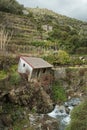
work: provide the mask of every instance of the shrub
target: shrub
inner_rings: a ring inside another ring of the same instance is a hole
[[[72,56],[71,61],[71,63],[69,64],[74,65],[81,65],[86,64],[87,61],[86,60],[84,61],[79,58],[80,57],[75,56],[74,59]]]
[[[87,47],[79,47],[78,49],[77,47],[76,53],[79,54],[87,54]]]
[[[59,84],[61,83],[55,82],[52,87],[53,97],[54,101],[63,102],[61,101],[66,101],[67,98],[66,95],[64,88]]]
[[[53,63],[55,60],[55,56],[52,54],[50,54],[46,56],[43,56],[43,59],[47,61],[52,64],[53,64]]]
[[[20,75],[16,72],[12,74],[10,78],[10,83],[13,85],[18,85],[20,83],[21,79]]]
[[[30,43],[32,44],[31,45],[38,47],[41,46],[41,47],[45,45],[45,42],[43,41],[34,41]]]
[[[70,64],[70,61],[71,59],[68,53],[62,50],[60,50],[56,53],[53,53],[43,57],[43,58],[49,62],[50,63],[56,65],[54,64],[59,65],[65,65]]]
[[[78,106],[74,108],[72,112],[71,113],[71,121],[69,125],[66,129],[67,130],[87,130],[87,100],[85,101]]]
[[[10,69],[11,72],[16,72],[17,71],[17,67],[19,66],[15,65],[12,65]]]
[[[70,61],[70,56],[69,55],[66,51],[60,50],[58,52],[57,58],[59,63],[62,64],[68,64]]]

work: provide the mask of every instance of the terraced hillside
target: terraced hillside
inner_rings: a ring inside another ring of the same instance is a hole
[[[24,16],[20,16],[12,14],[4,13],[0,12],[0,18],[1,16],[0,24],[6,27],[7,29],[11,31],[13,30],[13,37],[11,43],[20,44],[30,43],[28,42],[32,39],[32,35],[35,36],[39,37],[37,36],[39,35],[37,29],[36,30],[36,25],[33,23],[32,22],[28,17]]]
[[[58,44],[58,48],[62,47],[67,49],[67,47],[63,47],[63,46],[67,46],[68,43],[69,47],[75,44],[77,44],[73,42],[77,40],[77,42],[81,41],[85,38],[87,42],[87,36],[86,38],[87,32],[87,23],[85,22],[80,21],[75,19],[69,18],[65,16],[63,16],[46,9],[41,9],[37,8],[33,9],[29,8],[30,9],[26,9],[28,13],[28,14],[21,15],[17,15],[8,13],[0,12],[0,24],[1,28],[3,25],[10,33],[13,32],[12,38],[9,44],[10,49],[11,48],[14,48],[13,45],[19,48],[23,48],[27,46],[34,45],[36,46],[37,43],[34,42],[42,42],[42,45],[40,43],[40,47],[41,45],[42,47],[44,43],[43,42],[46,41],[54,43],[56,42]],[[83,45],[82,41],[81,43],[81,47]]]

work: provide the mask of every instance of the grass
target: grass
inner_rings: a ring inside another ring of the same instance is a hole
[[[11,74],[10,81],[11,85],[18,85],[20,83],[21,79],[20,75],[16,72],[13,72],[15,73]]]
[[[7,77],[7,73],[3,70],[1,71],[0,72],[0,80],[3,79],[5,79]]]
[[[11,72],[16,72],[17,70],[18,65],[12,65],[10,69]]]

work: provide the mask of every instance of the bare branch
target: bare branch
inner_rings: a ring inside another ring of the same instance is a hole
[[[6,49],[6,47],[10,41],[12,37],[13,33],[13,31],[10,33],[6,31],[5,27],[2,27],[0,30],[0,50],[5,51]]]

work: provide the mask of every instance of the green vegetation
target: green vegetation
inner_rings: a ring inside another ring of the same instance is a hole
[[[11,84],[14,85],[18,85],[20,83],[21,79],[20,74],[19,76],[18,72],[13,72],[13,74],[11,74],[10,81]]]
[[[58,47],[63,49],[70,53],[76,53],[76,52],[79,46],[80,47],[86,47],[85,41],[86,42],[87,41],[86,38],[84,42],[82,37],[81,39],[79,36],[79,35],[78,31],[76,29],[72,28],[70,28],[70,27],[66,25],[63,26],[57,25],[56,24],[52,31],[48,33],[49,35],[48,39],[55,42],[56,41],[60,41],[58,43]]]
[[[10,72],[12,73],[17,72],[18,65],[16,64],[17,65],[12,65],[10,68]]]
[[[7,73],[6,72],[2,70],[1,72],[0,70],[0,80],[3,79],[5,79],[7,77]]]
[[[0,11],[11,13],[16,14],[22,14],[23,6],[19,4],[16,0],[0,0]]]
[[[29,124],[29,122],[29,120],[28,119],[24,119],[15,123],[14,124],[13,129],[16,130],[25,130],[24,125],[25,127],[27,123],[28,124]],[[30,126],[28,125],[28,127],[28,128],[25,129],[28,130],[33,130],[33,128],[29,127]]]
[[[12,65],[9,71],[11,73],[10,78],[10,83],[13,85],[18,85],[20,83],[21,79],[21,78],[18,72],[17,71],[17,65]]]
[[[76,53],[82,55],[86,54],[87,50],[87,47],[81,47],[77,48],[77,49]]]
[[[49,55],[42,57],[50,63],[56,65],[66,65],[70,64],[70,57],[68,53],[62,50],[59,50],[59,51],[49,54],[47,54]]]
[[[85,59],[81,60],[83,59],[80,59],[80,55],[71,55],[65,51],[63,50],[57,50],[59,51],[54,52],[56,51],[49,51],[49,53],[43,55],[42,58],[44,59],[55,66],[61,65],[65,66],[64,65],[72,66],[79,65],[86,65],[87,64],[87,60],[84,58],[87,57],[83,55],[82,57]]]
[[[58,52],[58,60],[60,64],[68,64],[70,61],[70,57],[68,53],[64,51],[60,50]]]
[[[10,14],[10,15],[6,13],[0,12],[0,22],[1,26],[4,20],[4,26],[6,26],[6,30],[9,32],[12,32],[13,30],[13,35],[11,40],[7,48],[8,50],[9,51],[14,52],[12,53],[17,52],[17,51],[27,53],[25,52],[30,52],[30,47],[34,46],[34,48],[32,49],[32,53],[36,48],[40,47],[42,52],[44,48],[45,49],[50,51],[51,50],[55,51],[56,50],[61,50],[65,51],[70,54],[87,54],[87,48],[86,46],[87,40],[86,36],[87,32],[87,23],[74,19],[69,18],[55,13],[46,9],[41,9],[37,8],[33,9],[29,8],[25,9],[15,0],[9,1],[11,0],[1,0],[0,3],[0,11],[9,12],[13,14]],[[24,10],[28,12],[27,13],[26,15],[13,15],[16,14],[21,14]],[[8,23],[8,27],[7,25],[7,21],[9,21]]]
[[[12,124],[12,129],[16,130],[20,130],[24,129],[24,127],[27,123],[28,126],[29,127],[25,129],[28,130],[32,130],[30,127],[28,116],[28,114],[25,107],[17,105],[15,105],[11,103],[5,103],[3,106],[3,112],[1,113],[7,113],[5,116],[6,120],[10,119]],[[26,116],[24,115],[24,111],[26,111]]]
[[[53,94],[53,98],[55,102],[62,102],[66,101],[67,97],[64,89],[59,82],[55,82],[52,87]]]
[[[86,130],[87,128],[87,99],[86,101],[82,103],[78,106],[74,108],[71,114],[71,121],[69,125],[66,129],[67,130]]]
[[[0,60],[0,70],[1,68],[0,73],[0,79],[4,79],[9,76],[9,82],[13,85],[18,85],[16,84],[20,83],[21,78],[17,71],[17,67],[18,67],[17,63],[17,59],[15,58],[9,57],[11,56],[7,57],[4,56],[0,57],[1,62]]]
[[[40,46],[43,47],[45,46],[45,42],[43,41],[33,41],[35,42],[31,42],[31,45],[38,47]]]
[[[0,56],[0,70],[5,70],[3,71],[9,72],[9,71],[11,68],[11,66],[17,65],[18,61],[18,59],[11,56],[11,55],[9,56]]]

